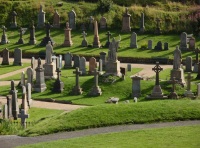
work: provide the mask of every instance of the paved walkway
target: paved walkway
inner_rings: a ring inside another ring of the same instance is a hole
[[[183,121],[171,122],[161,123],[145,124],[125,125],[115,126],[107,127],[95,128],[82,130],[78,131],[66,132],[57,133],[48,135],[33,137],[21,137],[14,135],[4,136],[0,136],[0,147],[3,148],[11,148],[22,145],[28,144],[32,144],[42,142],[47,142],[57,140],[74,138],[100,134],[116,132],[132,131],[137,130],[155,128],[170,127],[185,126],[196,125],[200,125],[200,120],[196,120],[194,121]]]

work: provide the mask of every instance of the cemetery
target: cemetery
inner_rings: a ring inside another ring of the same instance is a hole
[[[70,132],[96,129],[105,134],[104,136],[112,139],[114,134],[119,140],[118,146],[123,147],[130,143],[136,146],[151,147],[156,144],[145,144],[140,138],[133,143],[129,137],[135,137],[139,136],[148,139],[142,131],[136,132],[120,132],[113,134],[101,131],[101,128],[106,128],[115,133],[115,126],[144,126],[144,131],[148,133],[149,126],[155,127],[159,124],[167,124],[166,129],[152,129],[152,135],[156,138],[161,130],[165,142],[159,138],[158,143],[168,145],[167,141],[173,143],[179,138],[167,139],[175,130],[173,137],[178,137],[178,132],[183,132],[185,136],[179,140],[187,141],[189,147],[195,147],[200,144],[198,140],[200,136],[199,132],[200,108],[200,65],[199,61],[200,47],[200,1],[186,1],[182,2],[176,1],[169,2],[165,1],[137,2],[124,1],[124,4],[116,0],[100,0],[95,3],[91,0],[73,2],[69,1],[48,0],[34,1],[27,0],[27,4],[23,1],[10,1],[0,3],[0,7],[7,13],[0,21],[1,28],[0,35],[0,135],[15,135],[25,137],[30,137],[30,141],[13,145],[17,138],[10,143],[10,147],[19,146],[25,144],[34,144],[39,147],[44,146],[45,139],[34,143],[31,138],[40,138],[40,136],[65,132],[70,135]],[[81,147],[88,139],[87,135],[79,140],[65,138],[70,147]],[[104,140],[110,143],[100,134],[94,136],[90,137],[98,140],[104,147],[117,146],[115,141],[111,140],[111,144],[105,144]],[[48,143],[52,147],[65,145],[62,140]],[[172,123],[185,124],[180,122],[189,122],[183,127],[173,127]],[[0,145],[6,143],[6,137],[0,136]],[[91,141],[85,147],[99,146]],[[175,143],[178,147],[183,147],[185,143]],[[127,143],[122,143],[123,136],[126,136]],[[55,136],[54,140],[60,139]],[[192,138],[192,134],[197,136]],[[20,147],[30,147],[25,145]]]

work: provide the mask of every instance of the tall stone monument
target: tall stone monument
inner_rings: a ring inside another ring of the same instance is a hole
[[[93,47],[97,48],[101,47],[100,41],[99,40],[98,29],[98,25],[97,21],[94,21],[94,36],[93,43]]]
[[[107,35],[106,33],[107,37],[107,41],[105,45],[105,47],[107,47],[108,48],[110,44],[110,38],[112,34],[111,35],[110,31],[107,31]]]
[[[25,30],[21,27],[20,27],[19,31],[20,37],[17,43],[18,44],[24,44],[24,38],[23,40],[22,36]]]
[[[72,72],[76,75],[76,83],[72,91],[72,94],[75,95],[80,95],[84,92],[82,92],[82,88],[80,87],[79,80],[79,74],[80,76],[82,72],[80,70],[79,72],[79,67],[76,67],[76,71]]]
[[[88,43],[86,39],[87,32],[86,34],[84,30],[82,34],[83,35],[83,39],[81,45],[83,47],[87,47],[88,45]]]
[[[38,21],[37,28],[43,28],[45,25],[45,11],[44,13],[43,8],[41,4],[40,6],[40,10],[38,16]]]
[[[60,68],[57,68],[56,70],[57,74],[57,78],[54,84],[53,91],[54,92],[60,93],[63,92],[64,88],[64,84],[61,80],[60,78],[61,72]]]
[[[145,31],[144,18],[144,13],[142,11],[141,15],[140,28],[140,33],[144,33]]]
[[[12,22],[10,27],[13,28],[17,28],[17,23],[16,18],[17,14],[14,10],[12,13]]]
[[[30,33],[29,44],[31,45],[35,45],[36,44],[35,31],[34,21],[32,21],[32,23],[30,27]]]
[[[76,14],[73,8],[68,14],[69,22],[69,28],[73,29],[71,30],[76,30]]]
[[[60,16],[58,12],[57,11],[56,9],[55,12],[53,16],[53,28],[60,28]]]
[[[46,36],[47,37],[44,37],[40,44],[40,46],[46,46],[50,40],[52,47],[55,43],[51,37],[50,34],[50,29],[54,26],[50,25],[50,24],[48,21],[46,24],[45,22]]]
[[[0,41],[1,44],[5,44],[9,43],[8,38],[7,40],[7,36],[5,32],[7,29],[5,26],[2,26],[2,30],[3,34],[2,33],[1,43]]]
[[[73,43],[71,39],[71,28],[69,28],[69,24],[70,23],[66,22],[65,35],[65,39],[63,45],[64,46],[69,47],[73,45]]]
[[[120,31],[125,32],[130,32],[131,31],[130,22],[130,18],[131,16],[128,12],[128,8],[126,8],[124,15],[123,13],[122,26],[122,30]]]
[[[184,32],[182,34],[181,32],[180,46],[180,50],[183,51],[188,49],[187,46],[187,34],[188,33]]]
[[[9,51],[6,47],[2,52],[2,65],[9,65],[10,61],[9,63]]]
[[[102,93],[101,89],[98,85],[98,77],[100,73],[99,72],[96,67],[93,72],[94,78],[94,85],[91,90],[89,94],[89,95],[94,96],[100,96]]]

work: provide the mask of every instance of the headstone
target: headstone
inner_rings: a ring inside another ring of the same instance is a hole
[[[103,63],[101,59],[99,59],[99,74],[102,75],[103,73],[103,66],[102,65]]]
[[[41,64],[41,60],[39,57],[38,61],[38,65],[36,69],[35,68],[36,74],[36,80],[33,90],[36,92],[42,92],[46,90],[46,87],[44,75],[44,69]]]
[[[99,39],[98,30],[98,26],[97,21],[94,21],[94,36],[93,43],[93,47],[98,48],[102,47],[101,46]]]
[[[72,68],[72,57],[73,57],[71,53],[69,52],[67,52],[64,56],[64,60],[65,62],[64,66],[65,70],[67,68]]]
[[[6,97],[7,101],[8,111],[8,117],[10,120],[13,116],[12,115],[12,99],[10,95],[7,95]]]
[[[89,95],[94,96],[100,96],[102,93],[101,89],[98,85],[98,83],[99,71],[95,68],[93,72],[92,72],[94,76],[94,85],[91,90],[89,94]]]
[[[52,46],[55,44],[55,43],[51,37],[50,34],[50,30],[53,26],[49,24],[51,23],[48,22],[46,23],[45,23],[46,37],[44,37],[40,44],[40,46],[45,46],[50,42]]]
[[[193,72],[197,73],[198,71],[198,67],[199,59],[199,55],[200,51],[199,48],[196,48],[194,51],[194,52],[196,55],[196,59],[195,60]]]
[[[25,43],[23,38],[22,37],[22,36],[25,31],[21,26],[19,30],[20,37],[17,43],[18,44],[24,44]]]
[[[130,32],[131,31],[130,22],[130,18],[131,16],[128,12],[128,8],[126,8],[124,15],[123,13],[122,26],[122,30],[120,31],[125,32]]]
[[[169,46],[167,42],[165,42],[164,45],[164,50],[169,50]]]
[[[40,10],[38,16],[38,23],[37,27],[39,28],[43,28],[45,25],[45,12],[43,10],[42,5],[40,5]]]
[[[140,33],[144,33],[145,32],[144,19],[144,13],[142,11],[141,15],[140,26]]]
[[[82,88],[80,87],[79,80],[79,76],[81,73],[81,71],[79,71],[79,67],[76,67],[76,71],[73,71],[73,72],[76,76],[76,83],[72,91],[72,94],[75,95],[80,95],[84,92],[82,92]]]
[[[59,66],[58,66],[61,70],[62,68],[62,55],[59,55],[58,60],[59,58]]]
[[[82,73],[80,74],[82,75],[86,75],[87,74],[86,69],[86,61],[85,57],[81,57],[80,59],[79,68]]]
[[[135,75],[137,76],[131,76],[132,82],[132,98],[139,97],[141,96],[141,90],[140,81],[144,79],[143,78],[139,76]]]
[[[128,70],[124,67],[120,67],[120,70],[121,74],[125,76],[127,71]]]
[[[172,83],[172,90],[169,95],[168,98],[177,99],[179,98],[177,93],[175,91],[175,84],[179,83],[178,82],[174,76],[173,79],[169,82]]]
[[[105,71],[106,71],[105,75],[110,75],[121,76],[120,67],[120,61],[117,60],[117,54],[119,43],[119,41],[117,41],[113,38],[112,42],[110,44],[108,54],[108,61],[106,63],[106,67]]]
[[[36,42],[35,34],[35,30],[34,21],[32,21],[32,25],[30,27],[30,33],[29,44],[31,45],[35,45],[37,41]]]
[[[185,61],[186,66],[184,67],[186,67],[185,72],[192,72],[192,58],[193,57],[189,56],[187,57],[186,58],[186,63]]]
[[[110,39],[111,35],[110,31],[107,31],[107,35],[106,33],[107,37],[107,41],[105,45],[105,47],[109,47],[110,43]]]
[[[191,81],[193,77],[192,77],[190,72],[189,71],[187,78],[186,76],[187,82],[187,89],[184,94],[186,96],[184,97],[194,98],[194,95],[191,90]]]
[[[152,48],[153,44],[152,46],[153,42],[152,40],[148,40],[148,49],[150,49],[150,50],[154,48]]]
[[[55,12],[53,16],[53,28],[60,28],[60,16],[58,12],[57,11],[56,9]]]
[[[17,24],[16,19],[17,14],[14,10],[12,13],[12,22],[10,27],[13,28],[17,28]]]
[[[97,63],[95,58],[93,57],[92,56],[89,60],[89,74],[92,74],[93,72],[97,67]]]
[[[83,47],[87,47],[88,45],[88,43],[86,39],[87,32],[86,34],[84,30],[82,34],[83,35],[83,39],[81,45]]]
[[[35,57],[32,57],[31,60],[31,67],[34,71],[36,67],[35,62]]]
[[[131,35],[131,40],[130,47],[133,48],[138,48],[137,43],[137,35],[134,31]]]
[[[127,70],[131,72],[132,71],[132,67],[131,64],[127,64]]]
[[[156,25],[155,34],[160,35],[161,33],[161,27],[160,29],[161,25],[161,19],[157,18],[156,21]]]
[[[106,59],[106,52],[100,52],[100,58],[102,61],[102,70],[105,71],[106,63],[107,62]]]
[[[22,100],[21,109],[25,109],[23,110],[28,111],[28,108],[27,101],[28,103],[27,99],[26,86],[22,86]]]
[[[189,48],[190,50],[194,50],[195,48],[195,42],[196,42],[194,37],[191,37],[189,40]]]
[[[64,46],[69,47],[73,45],[73,43],[71,39],[71,28],[69,28],[69,24],[67,21],[65,31],[65,39],[63,45]]]
[[[9,43],[8,38],[7,40],[7,36],[5,32],[7,29],[5,26],[2,26],[2,32],[3,32],[0,44],[5,44]]]
[[[58,67],[56,70],[57,74],[57,78],[54,84],[53,91],[54,92],[59,93],[63,92],[64,88],[64,84],[61,80],[60,78],[61,72],[61,71]]]
[[[94,30],[94,20],[93,16],[90,16],[89,21],[89,30],[92,31]]]
[[[30,83],[27,83],[26,87],[27,91],[27,102],[29,109],[31,106],[32,102],[32,98],[31,94],[32,90],[32,87]]]
[[[81,31],[86,31],[86,28],[85,23],[82,23],[80,27]]]
[[[11,80],[11,86],[10,84],[11,88],[9,92],[9,94],[13,95],[12,94],[12,92],[16,90],[15,87],[15,85],[14,80]]]
[[[163,49],[162,46],[162,42],[160,40],[155,47],[155,50],[159,50],[159,51]]]
[[[8,119],[8,105],[6,104],[4,104],[4,108],[3,115],[5,120]]]
[[[9,63],[9,51],[6,47],[2,52],[2,65],[9,65],[10,61]]]
[[[100,20],[100,29],[107,29],[107,19],[106,18],[102,16]]]
[[[184,32],[181,34],[180,45],[180,50],[182,51],[187,50],[187,34],[188,33]]]
[[[168,97],[163,95],[161,87],[159,83],[159,73],[164,69],[160,67],[159,62],[156,62],[156,66],[153,68],[152,69],[156,74],[156,78],[155,85],[151,94],[152,95],[147,96],[147,99],[154,99],[158,98],[163,99],[161,98],[166,98]]]
[[[197,97],[200,97],[200,83],[198,83],[197,86]]]
[[[23,65],[22,62],[22,53],[21,49],[17,48],[14,50],[14,60],[13,65],[22,66]]]
[[[12,95],[12,113],[14,120],[17,120],[17,116],[19,112],[18,102],[17,93],[18,92],[15,88],[14,90],[11,90],[10,92]]]
[[[25,86],[25,74],[23,70],[21,74],[20,86]]]
[[[74,68],[79,67],[80,59],[81,58],[77,55],[74,55],[74,65],[73,66]]]
[[[76,14],[74,10],[72,10],[68,13],[69,23],[69,28],[76,30]]]
[[[33,85],[33,80],[34,70],[31,68],[27,68],[26,75],[27,73],[27,83],[31,83],[29,84]]]
[[[23,128],[26,128],[26,118],[29,118],[29,114],[26,114],[26,111],[23,109],[22,109],[20,114],[18,114],[18,118],[21,118],[21,124]]]

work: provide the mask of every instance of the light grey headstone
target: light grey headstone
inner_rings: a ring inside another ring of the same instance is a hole
[[[93,57],[92,56],[89,60],[89,74],[93,74],[92,73],[97,67],[97,63],[95,58]]]
[[[12,90],[12,94],[11,92],[12,96],[12,113],[14,120],[17,120],[17,116],[19,112],[19,108],[18,103],[17,92],[19,91],[15,90]]]
[[[106,18],[102,16],[100,20],[100,29],[106,29],[107,27],[107,19]]]
[[[181,52],[178,46],[177,46],[174,52],[174,56],[173,65],[173,69],[177,69],[176,70],[181,68],[181,61],[182,57],[181,59],[182,55],[181,57]]]
[[[93,16],[90,16],[89,21],[89,30],[93,31],[94,29],[94,20]]]
[[[100,58],[102,61],[102,63],[103,69],[101,70],[105,71],[106,63],[106,52],[100,52]]]
[[[0,41],[1,44],[5,44],[9,43],[8,39],[7,38],[7,34],[5,33],[7,29],[5,26],[2,26],[3,34],[1,38],[1,43]]]
[[[103,66],[102,65],[103,63],[101,59],[99,59],[99,70],[100,74],[101,74],[103,70]]]
[[[138,47],[137,42],[137,35],[134,31],[131,35],[131,40],[130,47],[133,48],[137,48]]]
[[[4,118],[4,119],[8,119],[8,105],[6,103],[4,106],[4,112],[3,110]]]
[[[148,40],[148,49],[151,49],[149,50],[153,49],[153,41],[152,40]]]
[[[86,61],[85,57],[81,57],[80,59],[79,68],[81,72],[82,70],[82,75],[86,75],[87,74],[86,71]]]
[[[62,55],[59,55],[59,68],[62,69]]]
[[[80,59],[81,58],[77,55],[74,55],[74,65],[73,66],[74,68],[79,67]]]
[[[30,83],[27,83],[26,87],[27,91],[27,103],[29,107],[29,109],[32,103],[32,98],[31,93],[32,87]]]
[[[75,31],[76,27],[76,14],[74,10],[72,10],[68,13],[69,23],[69,28],[74,29]]]
[[[186,57],[186,64],[185,62],[186,66],[185,72],[192,72],[192,58],[193,57],[190,56]]]
[[[64,55],[64,59],[65,63],[64,68],[71,68],[72,66],[72,57],[73,57],[71,53],[69,52]]]
[[[21,49],[17,48],[14,50],[14,60],[13,65],[23,66],[22,65],[22,53]]]
[[[34,71],[36,67],[35,61],[35,58],[33,56],[31,59],[31,67]]]
[[[31,83],[29,84],[33,85],[33,80],[34,70],[31,68],[27,68],[27,72],[26,70],[27,76],[27,83]]]
[[[135,97],[140,97],[141,95],[141,90],[140,81],[144,79],[143,78],[139,76],[131,76],[132,82],[132,95],[133,99]]]
[[[144,33],[145,29],[144,22],[144,13],[141,13],[141,17],[140,26],[140,33]]]
[[[132,71],[132,67],[131,64],[127,64],[127,69],[128,71]]]
[[[21,86],[25,86],[25,75],[24,70],[21,74],[21,78],[20,83]]]
[[[43,10],[42,5],[40,5],[40,10],[38,16],[38,22],[37,27],[39,28],[43,28],[45,25],[45,12]]]
[[[183,50],[187,50],[187,34],[188,33],[184,32],[181,34],[180,47],[181,52]]]

